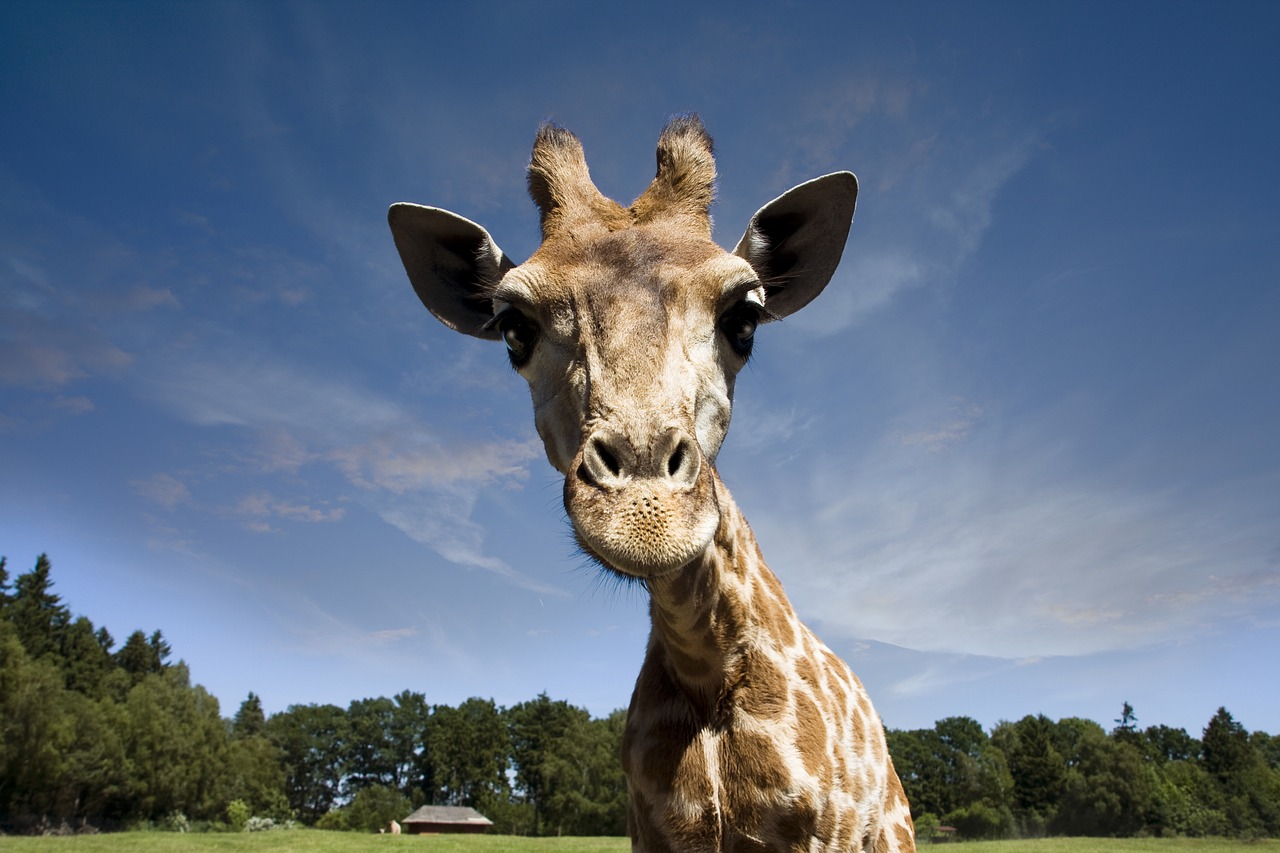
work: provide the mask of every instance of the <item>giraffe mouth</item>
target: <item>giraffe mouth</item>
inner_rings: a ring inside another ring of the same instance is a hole
[[[661,468],[635,476],[625,473],[628,464],[607,453],[600,454],[600,442],[588,440],[565,481],[564,502],[578,542],[585,552],[608,568],[623,575],[643,579],[655,578],[677,571],[701,556],[713,541],[719,522],[719,512],[709,466],[690,442],[669,441],[674,448]]]

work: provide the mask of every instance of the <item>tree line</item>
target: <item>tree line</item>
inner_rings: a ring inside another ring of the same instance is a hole
[[[989,734],[976,721],[963,717],[944,718],[929,729],[887,732],[890,751],[912,807],[919,836],[937,836],[942,826],[962,838],[1002,838],[1059,835],[1124,837],[1137,835],[1274,837],[1280,833],[1280,738],[1261,731],[1250,733],[1223,707],[1211,717],[1198,740],[1182,729],[1159,725],[1140,729],[1134,709],[1126,702],[1110,732],[1095,722],[1074,717],[1053,721],[1042,715],[998,723]]]
[[[160,630],[133,632],[119,648],[109,632],[70,610],[52,590],[50,560],[43,555],[11,584],[5,560],[0,556],[0,830],[21,831],[58,826],[114,829],[148,825],[242,829],[250,818],[351,830],[372,831],[424,804],[472,806],[491,819],[497,832],[536,835],[625,835],[626,789],[619,758],[625,711],[594,719],[586,710],[544,695],[506,708],[476,697],[455,706],[430,704],[421,692],[354,700],[346,708],[330,704],[295,705],[268,717],[252,692],[229,719],[173,653]],[[1049,835],[1280,835],[1280,737],[1248,731],[1221,708],[1197,738],[1167,726],[1140,727],[1128,703],[1110,732],[1091,721],[1030,716],[986,730],[965,716],[941,720],[931,729],[888,731],[890,751],[907,792],[921,838],[942,834],[979,838]]]

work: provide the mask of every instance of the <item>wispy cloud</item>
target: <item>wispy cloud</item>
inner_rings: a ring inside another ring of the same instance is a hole
[[[171,510],[180,505],[190,502],[191,494],[187,485],[171,475],[166,473],[157,473],[147,478],[132,481],[131,484],[136,492],[148,500],[166,509]]]
[[[249,517],[248,527],[258,532],[271,532],[270,528],[265,519],[276,518],[307,523],[330,523],[340,521],[346,514],[345,507],[317,507],[278,498],[266,492],[259,492],[246,496],[239,501],[233,510],[233,514]]]
[[[948,419],[927,429],[903,434],[897,436],[898,443],[908,446],[921,446],[932,452],[939,452],[967,440],[983,415],[983,409],[974,403],[957,400]]]
[[[787,517],[765,522],[774,560],[800,607],[846,638],[869,637],[916,649],[1011,658],[1083,654],[1145,645],[1199,634],[1225,618],[1263,618],[1280,606],[1280,573],[1264,565],[1269,523],[1256,512],[1224,514],[1209,498],[1204,504],[1170,493],[1138,491],[1097,477],[1067,475],[1043,461],[1011,457],[996,461],[979,448],[910,458],[908,446],[895,454],[887,446],[877,462],[841,466],[805,480],[811,492],[770,501]]]
[[[276,357],[262,355],[252,360],[221,356],[174,361],[147,377],[148,393],[183,419],[200,426],[230,425],[243,429],[253,449],[244,457],[261,472],[296,472],[302,465],[323,463],[359,490],[356,495],[386,522],[457,565],[485,569],[525,588],[558,592],[530,580],[503,561],[485,553],[483,528],[471,518],[479,488],[493,482],[518,483],[527,477],[527,466],[541,451],[534,441],[442,439],[425,429],[407,409],[372,392],[286,365]],[[274,532],[270,519],[340,522],[344,507],[281,499],[264,490],[244,497],[234,509],[254,531]]]

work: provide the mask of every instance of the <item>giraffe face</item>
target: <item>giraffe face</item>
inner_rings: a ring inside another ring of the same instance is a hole
[[[748,358],[757,324],[801,309],[825,287],[841,256],[857,197],[857,179],[847,171],[815,179],[790,190],[758,211],[732,254],[712,242],[709,209],[714,193],[715,169],[711,139],[695,116],[673,118],[658,140],[656,178],[627,209],[600,194],[590,179],[580,141],[569,132],[550,123],[539,129],[529,167],[529,190],[541,214],[542,245],[523,265],[511,263],[484,228],[449,211],[409,204],[392,205],[388,220],[408,276],[424,305],[445,324],[463,333],[506,342],[511,363],[530,384],[536,424],[550,462],[565,476],[564,501],[579,542],[587,552],[617,572],[645,579],[672,573],[697,558],[712,541],[719,519],[711,467],[729,424],[735,377]]]
[[[639,578],[657,577],[687,564],[709,545],[719,519],[710,470],[729,425],[735,377],[748,358],[766,294],[755,269],[744,259],[726,252],[707,239],[696,240],[656,224],[603,233],[595,239],[548,240],[528,262],[507,272],[493,292],[493,325],[507,343],[509,359],[530,385],[536,425],[550,463],[565,475],[564,502],[582,548],[614,570]]]

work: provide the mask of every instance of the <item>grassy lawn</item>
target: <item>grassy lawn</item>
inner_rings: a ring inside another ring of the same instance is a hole
[[[304,830],[295,831],[229,834],[124,833],[54,838],[0,837],[0,851],[43,853],[122,853],[226,851],[326,851],[357,853],[369,851],[410,850],[437,853],[549,853],[556,850],[571,853],[625,853],[631,849],[626,838],[550,838],[534,839],[495,835],[477,836],[384,836]],[[1078,838],[1025,841],[971,842],[956,846],[958,853],[1153,853],[1280,853],[1280,841],[1246,842],[1211,839],[1085,839]]]
[[[630,843],[624,838],[545,838],[535,839],[496,835],[470,836],[398,836],[304,830],[251,833],[231,833],[185,834],[161,832],[141,832],[46,838],[0,837],[0,851],[6,853],[187,853],[255,851],[325,853],[355,853],[391,851],[427,851],[431,853],[551,853],[556,850],[571,853],[629,853]]]

